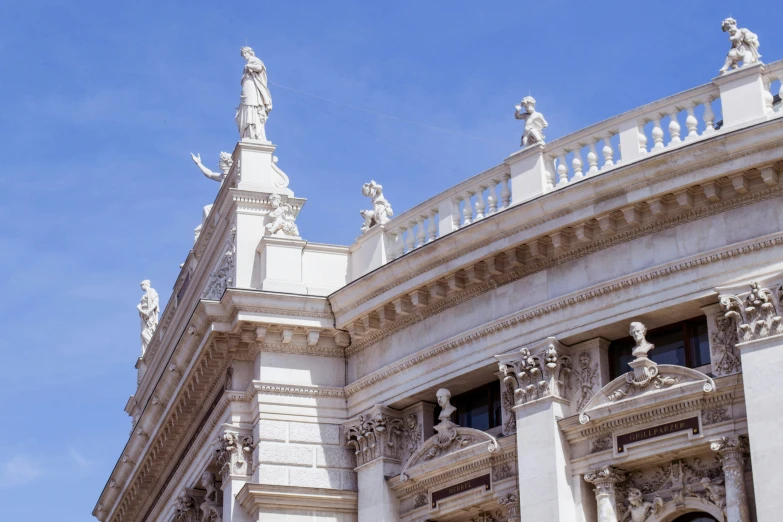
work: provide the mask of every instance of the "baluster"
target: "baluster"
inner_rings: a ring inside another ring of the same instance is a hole
[[[479,186],[477,191],[475,193],[475,215],[474,222],[481,220],[485,217],[484,213],[486,206],[483,195],[483,192],[485,188],[484,186]]]
[[[509,207],[511,199],[511,193],[508,182],[511,176],[507,174],[501,180],[501,190],[500,192],[502,205],[501,210],[504,210]]]
[[[653,125],[652,136],[654,141],[653,150],[656,150],[664,148],[663,137],[664,139],[664,133],[660,122],[661,116],[655,116],[652,121],[653,121],[654,127]]]
[[[469,192],[464,199],[462,212],[463,218],[462,226],[470,225],[472,218],[472,210],[471,203],[470,199],[473,194]]]
[[[778,79],[780,83],[778,95],[781,100],[783,100],[783,80],[783,76],[778,77]],[[780,111],[783,106],[783,101],[778,105],[778,111]]]
[[[584,178],[582,167],[583,163],[582,162],[580,149],[574,150],[574,155],[572,161],[572,165],[574,173],[573,178],[574,180]]]
[[[695,108],[699,103],[698,101],[694,101],[687,107],[686,128],[688,129],[688,133],[686,137],[686,141],[694,139],[698,137],[698,121],[694,113]]]
[[[549,191],[554,189],[556,182],[555,178],[557,173],[556,160],[556,156],[549,156],[546,160],[545,170],[544,175],[545,179],[544,180],[545,191]]]
[[[404,234],[406,229],[404,226],[399,228],[396,237],[395,241],[394,256],[395,259],[401,257],[405,253],[405,249]]]
[[[598,157],[596,151],[596,143],[600,140],[593,138],[593,141],[589,145],[589,151],[587,157],[589,167],[588,171],[588,175],[594,174],[598,172]]]
[[[678,118],[679,109],[675,107],[669,113],[670,121],[668,127],[670,138],[670,145],[679,143],[682,141],[680,137],[681,126],[680,125],[677,118]]]
[[[411,252],[415,248],[414,231],[416,225],[416,221],[411,221],[408,226],[408,232],[405,238],[406,251]]]
[[[568,181],[567,177],[568,173],[568,169],[566,163],[566,155],[568,151],[566,151],[557,157],[557,164],[558,181],[557,186],[561,186],[566,185]]]
[[[437,236],[437,221],[438,209],[436,208],[430,211],[428,223],[427,234],[427,243],[431,242],[435,240]]]
[[[487,199],[488,209],[487,216],[492,215],[497,212],[497,201],[496,192],[497,180],[493,179],[489,185],[487,189]]]
[[[646,122],[639,122],[642,123],[638,127],[639,152],[642,156],[648,153],[647,144],[647,137],[644,130],[644,126]]]
[[[603,139],[603,147],[602,152],[604,159],[604,163],[602,169],[610,168],[614,166],[613,156],[614,154],[611,144],[612,133],[607,133]]]
[[[427,217],[426,215],[424,216],[420,216],[417,222],[416,244],[416,248],[418,248],[425,244],[426,240],[426,232],[424,222]]]
[[[462,198],[459,197],[452,199],[452,211],[451,215],[452,223],[452,231],[458,230],[460,227],[460,205]]]
[[[766,107],[766,113],[773,113],[774,111],[773,107],[774,101],[774,97],[771,91],[772,87],[771,85],[772,79],[768,77],[763,80],[763,96]]]
[[[712,107],[712,100],[709,96],[704,103],[704,107],[703,120],[705,124],[703,135],[711,134],[715,132],[714,124],[714,120],[715,116]]]

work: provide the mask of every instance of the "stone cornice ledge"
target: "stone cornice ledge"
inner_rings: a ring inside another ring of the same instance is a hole
[[[252,398],[260,394],[282,395],[289,396],[319,397],[345,398],[346,394],[344,389],[339,387],[328,387],[312,385],[297,385],[293,386],[289,385],[276,384],[253,381],[246,392],[248,399]]]
[[[258,513],[263,509],[277,510],[284,509],[300,510],[307,509],[327,512],[358,513],[358,495],[356,491],[306,487],[254,484],[246,483],[236,497],[245,512],[251,514],[251,518],[257,518]]]
[[[345,391],[349,397],[387,378],[417,365],[433,357],[490,335],[513,327],[519,324],[570,306],[586,302],[624,288],[651,281],[679,272],[703,266],[710,263],[772,247],[783,246],[783,235],[775,233],[727,247],[716,249],[670,262],[665,265],[612,280],[557,299],[550,300],[536,307],[531,307],[518,313],[509,315],[446,340],[433,346],[419,351],[394,364],[390,364],[346,386]]]

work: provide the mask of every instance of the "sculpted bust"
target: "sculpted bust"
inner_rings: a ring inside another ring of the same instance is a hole
[[[648,352],[654,348],[654,345],[648,342],[645,337],[647,330],[644,324],[640,322],[632,322],[630,325],[630,330],[629,332],[636,344],[631,354],[638,358],[647,357]]]
[[[451,422],[451,416],[456,410],[456,408],[450,404],[451,392],[443,387],[442,389],[437,390],[436,395],[438,404],[441,408],[441,412],[439,416],[440,422]]]

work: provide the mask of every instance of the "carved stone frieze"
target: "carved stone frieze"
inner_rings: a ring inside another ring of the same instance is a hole
[[[236,225],[232,225],[224,247],[224,253],[215,269],[211,272],[202,295],[202,299],[219,300],[226,289],[233,286],[236,280]]]
[[[513,476],[514,472],[511,464],[507,462],[504,462],[492,467],[492,480],[496,482],[507,478]]]
[[[756,282],[751,282],[749,294],[731,295],[721,295],[720,303],[725,312],[725,317],[733,320],[737,329],[738,342],[747,342],[783,333],[783,322],[781,308],[781,296],[783,296],[783,285],[775,285],[771,289],[763,288]]]
[[[416,509],[427,505],[428,501],[426,493],[422,492],[421,492],[415,497],[414,502],[414,509]]]
[[[503,381],[504,389],[514,388],[514,404],[518,405],[551,396],[566,398],[570,389],[571,375],[573,371],[573,364],[570,356],[561,354],[557,349],[563,346],[554,338],[548,338],[548,343],[542,353],[534,356],[528,348],[521,348],[519,359],[507,361],[499,363],[499,368],[505,377]]]
[[[378,458],[386,458],[401,460],[401,456],[403,444],[403,421],[395,410],[381,406],[376,406],[371,410],[346,424],[345,436],[347,445],[353,449],[356,456],[357,466],[361,466]]]
[[[600,387],[600,379],[598,363],[593,363],[592,357],[588,351],[584,351],[578,354],[578,365],[573,369],[576,376],[577,388],[575,395],[577,400],[577,411],[580,411],[595,394],[596,388]]]
[[[416,413],[410,413],[405,416],[403,428],[404,448],[404,454],[408,457],[414,453],[418,449],[422,442],[423,438],[422,430]]]
[[[736,345],[738,341],[738,329],[735,323],[735,318],[718,315],[715,319],[716,329],[711,336],[710,342],[712,366],[712,371],[715,376],[722,376],[737,373],[741,371],[741,361],[736,349]]]
[[[251,457],[253,450],[253,439],[251,435],[227,429],[218,438],[216,442],[216,455],[222,477],[225,482],[230,476],[249,476],[252,472],[252,461]]]
[[[719,423],[731,419],[728,406],[718,405],[706,409],[701,412],[702,424],[705,426]]]
[[[596,453],[607,450],[612,449],[613,445],[612,436],[609,432],[601,435],[597,437],[592,441],[591,448],[591,453]]]

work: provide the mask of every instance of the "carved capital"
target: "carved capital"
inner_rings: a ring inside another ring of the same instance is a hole
[[[518,521],[520,516],[520,512],[519,499],[517,494],[512,493],[504,495],[498,499],[498,503],[506,509],[509,522],[513,521],[514,522]]]
[[[404,424],[399,412],[382,406],[375,406],[371,410],[346,424],[345,436],[347,445],[354,449],[358,466],[382,457],[398,460],[402,459]]]
[[[584,475],[584,480],[596,486],[595,492],[596,496],[603,495],[614,495],[615,491],[616,485],[624,481],[626,477],[626,472],[611,466],[605,466],[605,467],[595,470]]]
[[[721,295],[720,303],[725,313],[725,317],[731,320],[736,324],[738,342],[747,342],[783,333],[783,324],[781,308],[781,295],[783,291],[783,285],[775,285],[771,289],[763,288],[756,282],[751,282],[749,293],[737,295]]]
[[[729,467],[743,467],[749,449],[746,436],[741,435],[734,435],[736,436],[724,437],[711,443],[710,448],[719,455],[722,461],[724,468]]]
[[[228,429],[216,439],[216,455],[220,468],[221,475],[225,481],[232,476],[248,477],[252,472],[252,462],[253,440],[251,435]]]
[[[571,357],[562,353],[563,346],[553,337],[549,337],[542,351],[534,355],[529,348],[521,348],[518,358],[499,362],[499,370],[504,375],[502,389],[505,394],[513,388],[513,401],[515,406],[550,396],[566,399],[571,386],[571,378],[573,371],[573,365]],[[509,422],[508,429],[512,428]]]

